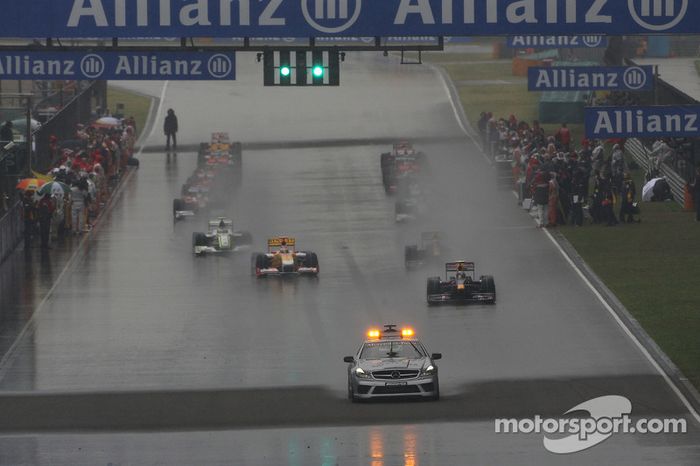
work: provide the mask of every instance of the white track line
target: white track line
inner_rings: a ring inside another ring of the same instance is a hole
[[[13,343],[0,360],[0,381],[3,380],[6,374],[12,366],[12,363],[17,350],[24,337],[28,334],[37,317],[43,310],[64,276],[70,269],[82,250],[84,245],[91,238],[91,231],[84,235],[68,261],[52,286],[41,301],[30,318],[25,324]],[[165,96],[169,81],[166,81],[163,86],[158,109],[154,123],[148,138],[150,139],[155,132],[156,122],[162,111]],[[118,198],[129,180],[122,183],[113,196],[113,200],[107,209],[102,213],[100,218],[104,218],[114,207]],[[140,148],[136,155],[140,157],[145,147],[145,142]]]
[[[634,334],[620,318],[614,310],[588,279],[577,265],[573,261],[548,230],[543,229],[547,236],[568,263],[592,292],[603,306],[614,319],[637,348],[645,357],[656,371],[660,374],[667,384],[688,410],[698,424],[700,424],[700,415],[695,409],[685,396]],[[456,104],[453,100],[453,95],[450,91],[446,76],[442,73],[437,71],[442,80],[445,91],[451,104],[456,118],[461,128],[478,149],[478,144],[462,122],[461,117]],[[514,193],[517,199],[517,193]]]

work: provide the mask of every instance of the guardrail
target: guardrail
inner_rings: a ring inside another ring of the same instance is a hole
[[[686,181],[669,166],[662,164],[660,168],[660,172],[667,180],[671,188],[673,196],[675,201],[682,205],[684,202]],[[631,154],[636,162],[647,172],[650,163],[649,151],[639,139],[628,139],[625,145],[625,149]]]
[[[7,213],[0,218],[0,264],[10,255],[21,240],[23,235],[22,207],[20,202],[17,202],[9,209]]]

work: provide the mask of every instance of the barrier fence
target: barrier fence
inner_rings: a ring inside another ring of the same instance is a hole
[[[23,235],[22,206],[20,202],[16,202],[0,219],[0,263],[2,263],[12,252],[22,239]]]

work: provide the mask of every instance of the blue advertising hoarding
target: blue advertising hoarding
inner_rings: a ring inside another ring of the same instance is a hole
[[[0,52],[0,79],[76,80],[91,79],[112,80],[235,80],[235,57],[234,53],[190,52],[160,52],[156,55],[148,52],[109,52],[91,53],[69,52]]]
[[[528,72],[528,90],[533,91],[649,91],[654,89],[654,68],[650,66],[616,67],[584,66],[556,66],[554,67],[529,67]]]
[[[585,124],[587,137],[595,139],[622,138],[692,137],[700,137],[700,106],[656,106],[634,107],[591,107],[585,109]]]
[[[614,35],[659,33],[691,34],[700,33],[700,2],[687,0],[22,0],[0,0],[0,36],[5,37],[40,38],[120,37],[281,37],[350,36],[466,36],[489,35],[576,35],[595,34]]]
[[[506,45],[510,48],[528,48],[541,49],[564,48],[605,48],[609,45],[607,37],[600,35],[562,36],[540,36],[508,36]]]

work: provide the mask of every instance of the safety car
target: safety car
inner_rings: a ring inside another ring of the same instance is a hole
[[[429,353],[424,345],[416,338],[415,333],[411,328],[398,329],[396,324],[384,325],[383,331],[375,328],[369,330],[366,338],[355,355],[344,357],[344,362],[348,363],[347,372],[347,389],[349,401],[354,402],[376,398],[409,397],[438,400],[440,395],[438,368],[435,362],[443,357],[440,353]]]
[[[496,290],[493,276],[483,275],[477,280],[475,276],[475,263],[466,261],[447,262],[445,267],[447,279],[443,280],[439,277],[430,277],[427,281],[427,301],[429,305],[448,303],[456,304],[472,302],[496,303]]]
[[[320,270],[318,258],[316,253],[309,251],[296,251],[296,239],[292,237],[280,236],[268,240],[268,253],[254,253],[251,257],[251,265],[253,274],[257,277],[262,278],[269,276],[295,276],[302,275],[317,276]]]
[[[235,231],[233,228],[233,220],[224,217],[220,217],[209,221],[208,225],[208,229],[207,233],[197,232],[192,233],[192,239],[193,253],[196,255],[202,255],[210,253],[229,253],[238,251],[249,248],[252,242],[252,237],[250,233],[245,231]]]

